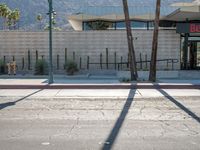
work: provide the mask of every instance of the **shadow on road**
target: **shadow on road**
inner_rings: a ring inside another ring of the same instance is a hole
[[[171,96],[166,92],[162,89],[157,89],[160,93],[172,102],[178,107],[184,111],[190,116],[194,119],[199,123],[200,123],[200,117],[199,117],[194,113],[182,104],[176,100],[176,99]]]
[[[13,102],[1,103],[0,106],[0,110],[7,108],[5,107],[10,107],[15,105],[16,103],[21,101],[39,92],[43,90],[41,89],[37,91],[28,95]]]
[[[114,145],[116,139],[124,122],[130,108],[133,101],[135,95],[136,89],[131,89],[129,92],[128,98],[127,99],[119,116],[112,130],[104,143],[103,147],[100,149],[105,150],[111,150],[113,145]]]

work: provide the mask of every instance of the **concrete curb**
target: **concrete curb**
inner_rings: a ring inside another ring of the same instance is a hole
[[[116,85],[112,84],[108,85],[110,84],[105,85],[103,84],[92,84],[82,85],[84,84],[78,85],[79,84],[73,85],[66,85],[68,84],[60,85],[55,85],[51,84],[53,85],[0,85],[0,89],[200,89],[200,85],[190,85],[186,84],[176,85],[141,85],[131,84],[127,84],[119,85],[121,84]]]

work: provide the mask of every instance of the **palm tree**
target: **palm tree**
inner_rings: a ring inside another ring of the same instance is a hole
[[[15,9],[11,12],[13,13],[13,18],[12,16],[13,21],[14,29],[16,29],[17,22],[19,21],[20,17],[20,13],[19,9]]]
[[[20,17],[20,11],[18,9],[14,9],[16,10],[11,11],[8,16],[7,18],[8,20],[7,19],[7,24],[9,27],[10,30],[12,25],[14,30],[15,29],[16,29],[17,20],[18,22]]]
[[[42,30],[42,20],[43,18],[41,14],[39,14],[36,16],[36,20],[40,23],[40,25],[39,29]]]
[[[11,11],[6,4],[1,4],[0,7],[0,18],[1,16],[4,20],[3,27],[3,29],[6,29],[7,21],[7,19]]]
[[[3,15],[6,9],[6,5],[4,4],[0,4],[0,17],[3,18]],[[2,24],[2,29],[4,29],[4,26]]]
[[[129,57],[130,65],[131,76],[131,80],[137,80],[138,76],[137,72],[136,61],[134,48],[133,43],[133,39],[132,34],[130,21],[129,14],[128,5],[127,0],[121,0],[123,1],[123,5],[124,9],[125,19],[127,34],[127,39],[128,43],[129,55],[130,53]]]
[[[159,24],[160,10],[160,6],[161,0],[157,0],[156,7],[156,11],[154,25],[154,31],[152,45],[152,49],[151,58],[150,69],[149,80],[153,82],[157,81],[156,80],[156,66],[157,54],[158,40]]]
[[[12,20],[13,16],[13,12],[10,12],[7,18],[7,22],[6,23],[10,31],[12,24],[13,26],[13,18]]]

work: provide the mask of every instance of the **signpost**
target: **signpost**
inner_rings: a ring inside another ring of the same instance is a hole
[[[53,71],[52,56],[52,18],[53,20],[52,16],[53,18],[53,13],[52,0],[48,0],[49,6],[49,13],[48,11],[49,19],[49,77],[48,84],[52,84],[53,82]]]

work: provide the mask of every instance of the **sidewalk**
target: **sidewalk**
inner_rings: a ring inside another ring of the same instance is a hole
[[[178,79],[159,79],[156,83],[152,83],[147,81],[142,81],[125,83],[121,82],[114,76],[88,76],[84,75],[72,76],[55,75],[54,78],[54,83],[50,85],[48,85],[48,76],[25,76],[27,77],[21,76],[0,76],[0,89],[154,89],[158,88],[165,89],[200,89],[200,80],[194,79],[196,80]]]

